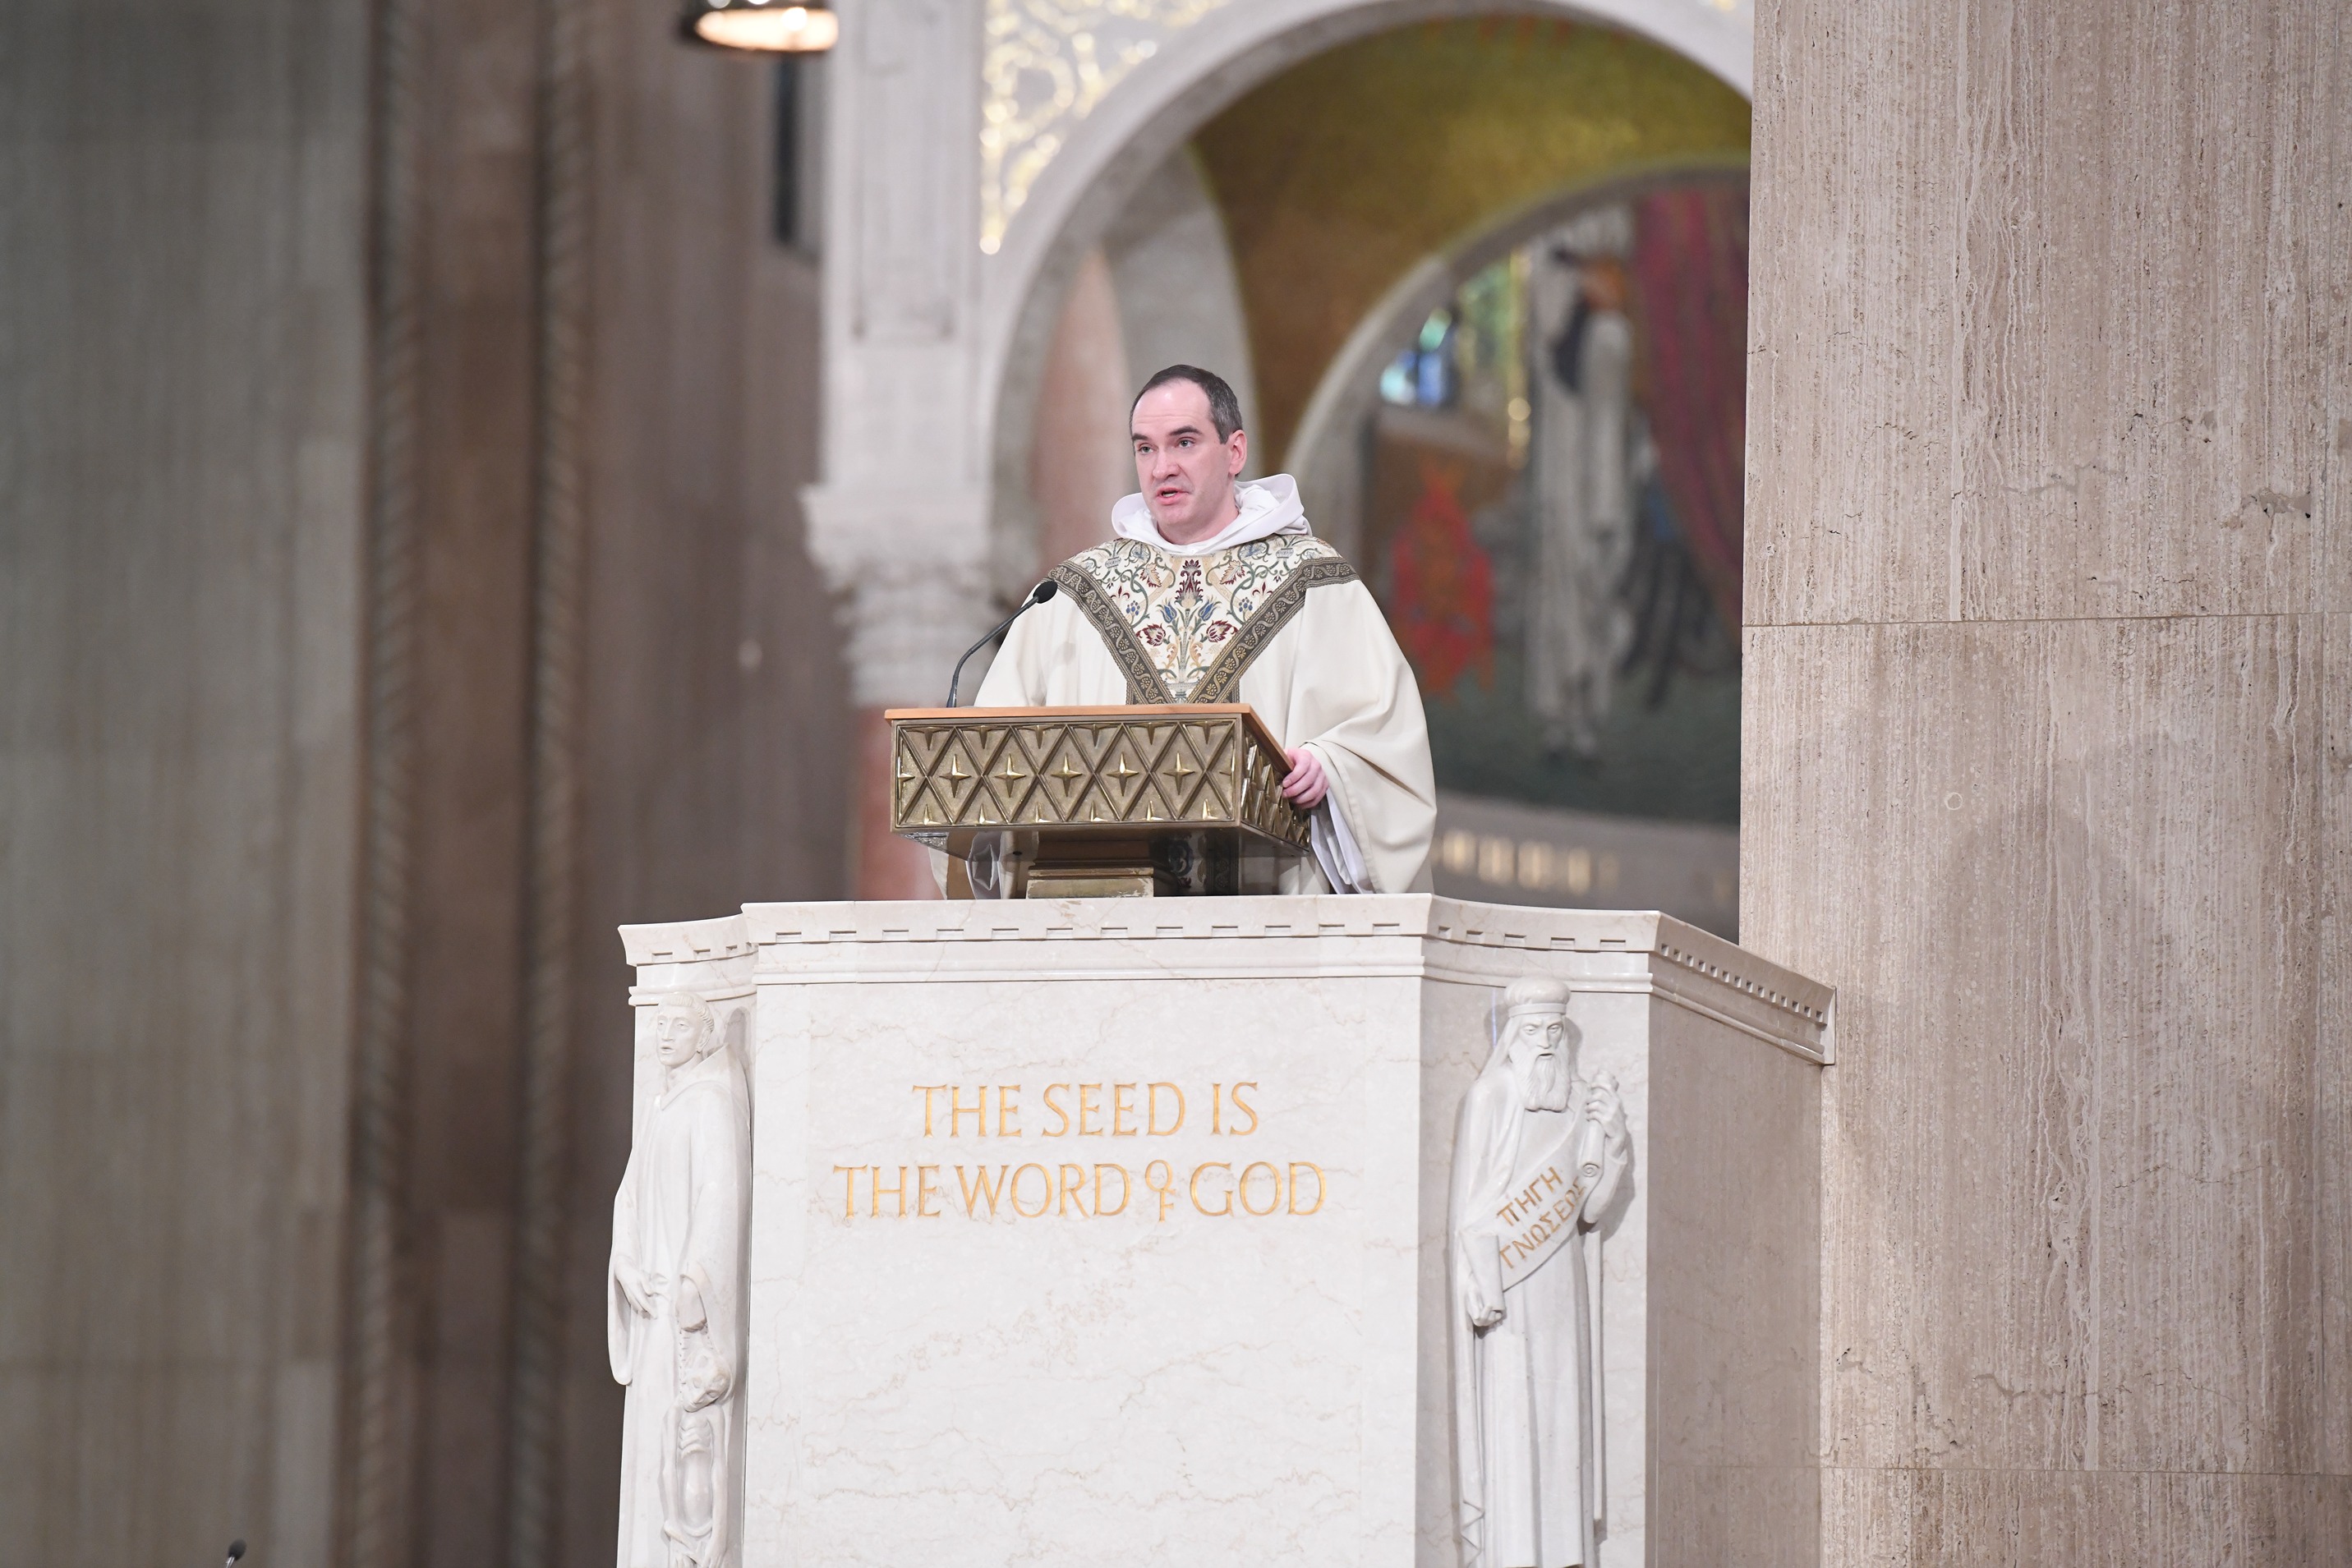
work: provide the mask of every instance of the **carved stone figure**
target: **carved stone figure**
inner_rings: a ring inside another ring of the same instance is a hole
[[[662,998],[652,1024],[664,1084],[639,1127],[616,1199],[608,1291],[608,1337],[613,1374],[626,1388],[622,1464],[618,1568],[735,1568],[740,1505],[744,1277],[750,1175],[749,1102],[742,1071],[703,998],[680,990]]]
[[[1465,1568],[1552,1568],[1593,1563],[1596,1530],[1604,1516],[1596,1229],[1631,1166],[1631,1140],[1615,1083],[1578,1078],[1565,984],[1529,977],[1509,986],[1499,1040],[1461,1107],[1454,1155],[1450,1245],[1459,1522]]]

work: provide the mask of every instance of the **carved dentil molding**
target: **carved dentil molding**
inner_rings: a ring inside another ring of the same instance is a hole
[[[1087,976],[1117,979],[1163,974],[1171,960],[1200,975],[1325,977],[1344,974],[1406,975],[1496,985],[1528,971],[1527,955],[1545,952],[1571,965],[1577,990],[1653,994],[1816,1062],[1833,1061],[1833,990],[1660,913],[1493,905],[1426,894],[1371,894],[1307,900],[1241,897],[982,902],[747,904],[740,917],[760,973],[771,980],[788,975],[799,981],[898,974],[886,952],[903,953],[903,978],[930,978],[950,972],[1006,977]],[[1002,952],[1003,944],[1034,945],[1025,966]],[[1182,946],[1184,956],[1172,960],[1149,949],[1165,943]],[[1354,938],[1341,950],[1323,939]]]
[[[696,920],[625,925],[619,928],[626,962],[638,968],[656,964],[685,964],[748,957],[755,951],[747,923],[740,914]]]
[[[859,580],[847,608],[848,653],[855,706],[883,707],[939,700],[958,656],[987,628],[987,572],[977,564],[929,563],[915,559],[877,564]]]

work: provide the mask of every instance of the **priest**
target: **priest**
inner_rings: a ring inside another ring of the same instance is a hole
[[[981,707],[1242,702],[1253,707],[1285,747],[1290,766],[1282,792],[1310,814],[1314,859],[1286,891],[1358,893],[1426,892],[1435,793],[1423,711],[1414,677],[1373,598],[1339,551],[1312,534],[1291,476],[1241,482],[1249,445],[1235,393],[1219,375],[1182,364],[1152,375],[1131,407],[1130,429],[1139,491],[1117,503],[1110,517],[1115,538],[1063,561],[1051,574],[1061,591],[1018,618],[977,694]]]

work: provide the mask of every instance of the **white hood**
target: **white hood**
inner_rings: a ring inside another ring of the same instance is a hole
[[[1111,516],[1112,528],[1118,537],[1145,543],[1172,553],[1201,555],[1285,534],[1306,534],[1310,531],[1293,476],[1281,473],[1258,481],[1242,481],[1235,486],[1240,515],[1211,539],[1181,547],[1168,542],[1161,535],[1140,493],[1129,494],[1115,504]]]

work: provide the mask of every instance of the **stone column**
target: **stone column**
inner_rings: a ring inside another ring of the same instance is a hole
[[[888,756],[880,715],[888,706],[938,705],[957,656],[989,623],[989,528],[975,380],[980,9],[942,0],[871,0],[842,6],[844,37],[828,62],[827,256],[824,283],[824,481],[806,493],[811,549],[841,602],[858,738],[848,826],[854,885],[862,897],[934,897],[929,862],[916,846],[890,838],[883,817]]]
[[[2339,1562],[2352,1531],[2347,951],[2336,915],[2352,894],[2352,35],[2326,5],[2087,6],[2057,0],[1921,6],[1786,0],[1758,18],[1741,935],[1754,948],[1839,987],[1838,1058],[1824,1100],[1823,1563]]]
[[[284,1563],[332,1560],[342,1253],[361,798],[368,788],[359,701],[368,457],[367,7],[352,0],[116,8],[20,0],[0,22],[0,1563],[215,1561],[235,1533]]]
[[[924,898],[938,896],[929,859],[919,847],[890,835],[887,818],[888,735],[882,713],[892,706],[936,706],[942,701],[956,658],[986,628],[986,501],[976,486],[934,492],[831,484],[806,493],[812,550],[839,596],[847,648],[855,745],[847,821],[852,886],[861,897]]]

